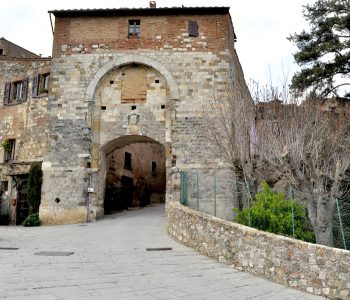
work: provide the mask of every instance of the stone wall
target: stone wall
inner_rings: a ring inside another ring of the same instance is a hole
[[[89,155],[92,159],[93,182],[96,193],[91,194],[92,208],[91,220],[102,214],[104,181],[101,151],[102,147],[113,140],[131,134],[147,136],[163,144],[166,150],[167,182],[171,179],[170,168],[175,167],[180,170],[213,169],[222,163],[222,158],[218,155],[208,137],[208,132],[205,125],[206,120],[203,105],[213,94],[214,87],[219,87],[229,82],[230,54],[224,51],[219,54],[190,52],[186,53],[160,51],[156,52],[138,50],[126,53],[120,52],[112,52],[108,54],[79,54],[53,59],[52,78],[52,86],[50,98],[49,152],[44,161],[44,175],[42,215],[49,213],[50,209],[57,206],[54,201],[57,197],[62,200],[58,206],[67,207],[86,205],[87,195],[82,189],[87,187],[88,173],[79,160],[79,155]],[[136,104],[137,108],[132,111],[132,103],[120,103],[120,91],[117,84],[114,90],[104,85],[112,75],[120,73],[124,63],[147,65],[159,78],[160,83],[164,88],[147,90],[147,100],[143,103]],[[68,175],[81,183],[80,189],[64,188]],[[232,208],[232,202],[222,210],[227,215],[219,215],[225,219]],[[96,79],[91,100],[88,94],[91,84]],[[166,198],[172,197],[172,190],[168,185]],[[82,180],[81,175],[74,174],[75,170],[84,175]],[[51,189],[53,184],[62,188]],[[168,73],[161,73],[165,67]],[[137,124],[131,124],[134,117]],[[178,99],[171,99],[175,95]],[[175,156],[175,163],[171,164]]]
[[[256,275],[265,277],[275,282],[311,293],[331,298],[350,299],[350,258],[349,251],[312,244],[261,231],[235,223],[222,220],[203,213],[194,211],[175,202],[168,202],[166,208],[168,219],[168,233],[176,240],[196,250],[202,254],[227,264],[240,270],[250,272]]]
[[[8,182],[9,189],[4,193],[1,203],[1,209],[0,213],[10,214],[11,222],[14,223],[16,216],[16,192],[14,176],[28,173],[31,162],[42,161],[47,149],[46,140],[46,133],[48,117],[48,93],[39,91],[37,95],[33,96],[33,79],[40,74],[48,74],[50,71],[51,58],[14,58],[0,57],[0,145],[2,142],[10,139],[15,141],[14,153],[11,161],[6,161],[4,148],[0,146],[0,180]],[[27,80],[28,84],[26,96],[21,100],[8,104],[4,103],[5,84],[17,82],[23,80]]]
[[[106,154],[121,146],[125,137],[132,137],[133,142],[138,142],[140,138],[149,138],[150,142],[162,144],[165,149],[166,181],[166,201],[175,200],[179,188],[178,179],[180,170],[197,170],[207,172],[209,181],[214,169],[224,176],[229,170],[208,137],[206,104],[214,97],[222,97],[233,89],[233,80],[244,82],[244,77],[234,49],[234,32],[227,8],[184,9],[180,8],[165,10],[131,10],[55,11],[55,31],[49,102],[50,112],[48,143],[48,151],[43,164],[44,176],[40,214],[43,221],[57,219],[56,223],[75,222],[95,219],[102,216],[106,173]],[[228,198],[229,183],[222,181],[218,188],[218,216],[229,219],[233,204]],[[140,20],[140,36],[128,36],[128,20]],[[205,211],[211,210],[212,203],[210,195],[203,203]],[[198,25],[198,34],[190,33],[190,21]],[[246,92],[241,101],[246,104],[250,94]],[[81,218],[76,220],[75,209]],[[88,186],[93,188],[90,193],[86,191]],[[87,216],[79,213],[85,209]],[[54,199],[61,199],[57,204]]]

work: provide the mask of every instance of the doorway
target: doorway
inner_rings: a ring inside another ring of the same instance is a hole
[[[16,212],[16,225],[21,225],[26,218],[28,217],[29,213],[29,206],[27,202],[28,184],[28,175],[19,175],[21,176],[16,176],[17,186],[17,191]]]

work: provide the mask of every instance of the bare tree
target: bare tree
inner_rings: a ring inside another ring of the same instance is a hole
[[[275,174],[276,178],[283,180],[293,188],[298,198],[305,201],[309,217],[315,233],[317,243],[329,246],[333,245],[332,225],[335,208],[335,199],[343,196],[349,190],[343,186],[348,181],[347,172],[350,166],[350,141],[349,137],[350,121],[344,114],[334,111],[323,111],[319,101],[315,102],[309,100],[300,105],[282,103],[278,106],[264,112],[257,125],[259,138],[258,149],[259,155],[269,170]]]
[[[286,85],[281,93],[268,86],[261,89],[257,87],[253,93],[254,100],[263,100],[264,103],[254,103],[244,83],[234,80],[231,88],[225,88],[226,93],[220,93],[220,98],[216,95],[209,103],[207,121],[211,139],[216,146],[217,150],[232,169],[236,177],[236,181],[247,187],[253,196],[260,182],[265,180],[271,183],[284,182],[284,186],[292,186],[298,201],[303,201],[307,207],[308,215],[314,230],[317,243],[329,246],[333,246],[333,220],[335,209],[335,199],[343,197],[349,191],[347,187],[350,180],[347,175],[350,165],[350,120],[345,113],[337,110],[325,111],[319,101],[304,101],[301,105],[299,99],[291,103],[290,96]],[[247,203],[242,203],[245,208]]]
[[[256,174],[256,164],[254,153],[254,149],[256,141],[256,134],[254,124],[254,103],[245,82],[237,78],[231,83],[227,83],[224,88],[220,91],[220,97],[215,91],[213,98],[208,101],[204,110],[208,112],[206,116],[206,123],[209,133],[209,139],[214,146],[218,155],[220,155],[232,170],[241,195],[248,193],[245,197],[241,197],[241,205],[246,208],[248,197],[254,196],[258,182]]]

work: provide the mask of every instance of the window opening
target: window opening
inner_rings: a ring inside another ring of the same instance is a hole
[[[129,20],[128,23],[128,37],[139,37],[140,35],[140,20]]]
[[[18,101],[22,99],[22,89],[23,85],[22,81],[18,82],[15,82],[14,85],[14,93],[13,100],[17,100]]]
[[[0,55],[3,55],[3,49],[0,48]]]
[[[136,110],[137,106],[131,106],[131,110]]]
[[[161,105],[161,109],[165,109],[165,105]]]
[[[1,185],[2,189],[4,192],[8,191],[8,181],[1,181]]]
[[[125,152],[124,163],[124,169],[128,169],[131,170],[132,168],[131,153]]]
[[[3,144],[3,145],[5,152],[5,160],[6,162],[10,161],[14,159],[15,149],[15,139],[7,139]]]
[[[189,36],[193,37],[197,37],[199,36],[198,27],[199,29],[198,22],[196,21],[189,20],[188,23],[188,30]]]
[[[156,162],[152,161],[152,175],[157,175],[157,166]]]
[[[37,97],[43,94],[47,94],[48,93],[49,83],[49,77],[50,73],[47,73],[43,74],[38,74],[34,76],[33,80],[32,89],[32,93],[33,97]]]

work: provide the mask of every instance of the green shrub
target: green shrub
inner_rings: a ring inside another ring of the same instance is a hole
[[[32,213],[34,214],[30,214],[23,222],[22,225],[28,227],[36,226],[40,226],[40,222],[39,213]]]
[[[32,163],[29,171],[28,186],[27,201],[30,208],[30,212],[33,213],[38,212],[41,200],[41,193],[42,179],[43,175],[40,163],[34,162],[36,163]]]
[[[265,181],[261,185],[261,191],[256,194],[250,209],[250,219],[251,221],[250,226],[260,230],[292,237],[293,235],[291,204],[290,200],[286,200],[283,193],[275,193]],[[294,201],[293,205],[294,209],[295,238],[310,242],[315,242],[315,237],[313,231],[308,230],[306,224],[308,224],[308,219],[305,212],[305,208],[300,204]],[[246,208],[241,211],[234,209],[237,214],[235,221],[244,225],[249,225],[248,219],[249,213],[248,208]]]

